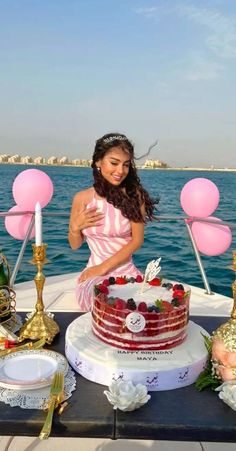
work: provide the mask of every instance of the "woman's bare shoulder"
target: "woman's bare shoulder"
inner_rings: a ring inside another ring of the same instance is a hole
[[[80,203],[82,202],[87,204],[88,203],[93,199],[94,195],[94,188],[92,187],[85,190],[77,192],[74,196],[73,202],[76,203]]]

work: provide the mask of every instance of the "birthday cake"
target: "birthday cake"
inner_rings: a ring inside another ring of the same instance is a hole
[[[135,280],[133,277],[112,277],[95,286],[95,293],[92,311],[92,331],[99,339],[115,347],[130,350],[160,350],[169,349],[181,344],[186,339],[189,314],[190,289],[188,286],[156,277],[144,284],[142,276],[137,276]]]
[[[158,261],[154,261],[149,263],[156,271],[145,271],[144,277],[110,277],[95,285],[92,311],[75,319],[69,326],[66,332],[65,343],[65,352],[68,360],[74,369],[84,377],[91,381],[105,385],[117,380],[130,380],[136,384],[140,383],[146,385],[149,391],[169,390],[190,385],[195,382],[198,376],[205,366],[208,355],[202,336],[206,331],[196,324],[189,320],[189,309],[190,289],[187,285],[158,277],[159,272]]]

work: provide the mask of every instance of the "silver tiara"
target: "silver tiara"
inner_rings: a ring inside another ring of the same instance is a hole
[[[104,143],[109,143],[115,140],[118,140],[123,141],[127,140],[127,138],[123,136],[119,135],[113,135],[113,136],[106,138],[102,141],[104,141]]]

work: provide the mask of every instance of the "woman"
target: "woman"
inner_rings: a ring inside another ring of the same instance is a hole
[[[134,162],[134,150],[133,146],[126,136],[118,133],[110,133],[97,140],[94,151],[92,163],[94,182],[93,186],[76,194],[73,200],[69,225],[69,242],[72,249],[78,249],[86,238],[91,254],[87,266],[79,276],[76,292],[78,302],[81,310],[85,311],[90,310],[91,306],[93,285],[110,276],[131,276],[136,277],[140,272],[134,265],[132,261],[132,254],[143,244],[144,236],[144,226],[147,219],[153,219],[154,203],[150,198],[148,194],[141,184],[137,174]]]

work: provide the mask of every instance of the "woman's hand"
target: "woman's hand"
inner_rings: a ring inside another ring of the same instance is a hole
[[[83,282],[90,278],[93,278],[98,276],[102,276],[106,274],[105,271],[103,264],[99,264],[90,268],[85,269],[80,275],[78,278],[78,283]]]
[[[98,212],[96,207],[94,207],[86,208],[86,204],[83,204],[82,209],[81,208],[74,212],[70,222],[70,230],[72,234],[78,233],[82,231],[82,230],[86,228],[100,225],[100,221],[104,218],[104,214],[100,212]]]

